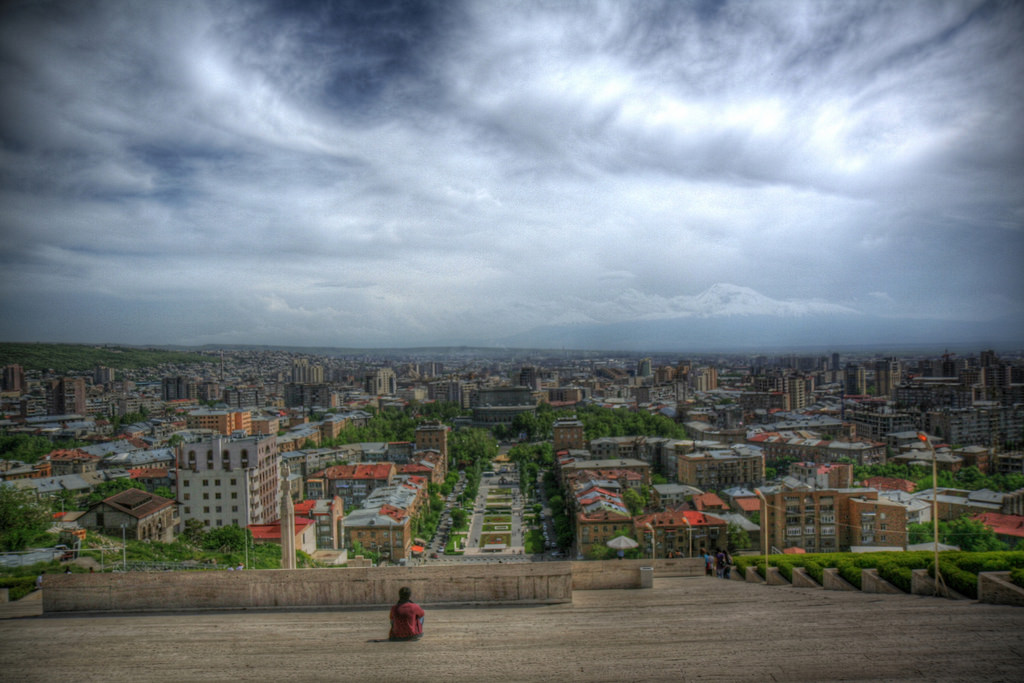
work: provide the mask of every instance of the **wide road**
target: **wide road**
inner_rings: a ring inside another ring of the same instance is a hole
[[[367,642],[387,634],[386,610],[241,611],[105,616],[51,616],[0,620],[0,679],[14,681],[521,681],[964,681],[1020,681],[1024,670],[1024,609],[917,596],[870,594],[778,587],[697,577],[656,579],[652,590],[576,591],[571,605],[512,607],[427,608],[426,637],[415,643]]]

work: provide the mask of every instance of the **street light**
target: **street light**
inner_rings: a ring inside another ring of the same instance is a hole
[[[688,557],[692,557],[692,528],[690,523],[686,517],[684,512],[683,518],[682,518],[687,527],[688,533]]]
[[[645,524],[646,528],[650,530],[651,534],[651,560],[655,559],[655,531],[652,525],[649,522]]]
[[[935,585],[934,590],[936,595],[940,595],[940,588],[941,578],[938,553],[939,543],[938,527],[939,523],[937,501],[937,459],[934,447],[931,443],[928,435],[923,432],[918,432],[917,437],[924,443],[931,453],[932,465],[933,490],[932,501],[933,535],[933,550],[935,573]]]

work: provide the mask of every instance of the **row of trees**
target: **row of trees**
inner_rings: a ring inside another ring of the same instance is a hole
[[[36,463],[44,456],[55,450],[62,449],[73,449],[87,445],[85,441],[67,440],[52,441],[46,437],[42,436],[21,434],[13,435],[0,435],[0,459],[17,460],[29,464]]]
[[[939,471],[937,477],[939,486],[971,490],[986,489],[1002,492],[1014,491],[1024,487],[1024,474],[998,474],[986,475],[974,466],[961,468],[956,474],[946,471]],[[889,462],[885,464],[865,466],[854,465],[854,480],[859,481],[875,476],[893,477],[914,481],[918,489],[927,489],[932,487],[932,472],[929,466],[910,465],[902,463]]]

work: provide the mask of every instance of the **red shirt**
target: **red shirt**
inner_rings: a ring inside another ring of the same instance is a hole
[[[418,604],[411,602],[399,603],[392,607],[390,612],[391,626],[389,637],[406,638],[423,634],[422,619],[425,615],[424,611]]]

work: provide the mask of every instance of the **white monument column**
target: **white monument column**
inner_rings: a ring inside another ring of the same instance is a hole
[[[287,464],[281,463],[282,470],[280,512],[282,561],[282,569],[296,569],[295,522],[294,509],[290,494],[290,486],[288,482],[289,470]]]

